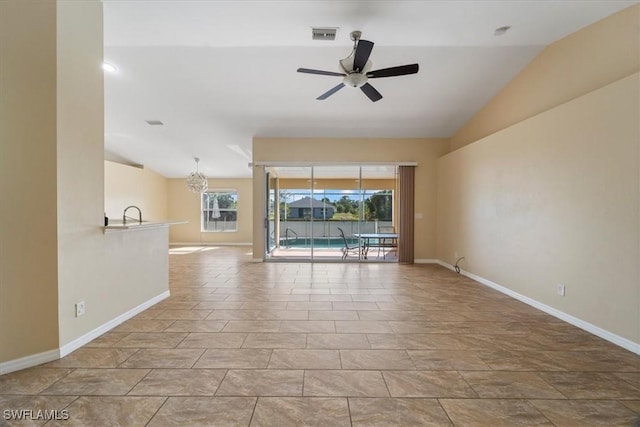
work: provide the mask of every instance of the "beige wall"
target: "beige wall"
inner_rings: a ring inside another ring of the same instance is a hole
[[[640,18],[640,5],[635,5],[591,25],[549,46],[539,55],[493,99],[488,103],[451,138],[451,149],[454,150],[507,127],[632,74],[640,70],[639,28]]]
[[[208,179],[209,191],[224,190],[238,190],[238,230],[234,232],[201,232],[201,195],[192,193],[188,190],[184,179],[168,179],[168,214],[170,219],[177,220],[187,220],[187,224],[172,225],[170,232],[170,242],[175,243],[198,243],[221,244],[247,244],[252,242],[253,228],[253,212],[252,179]]]
[[[417,162],[416,177],[415,212],[423,217],[415,220],[415,259],[435,259],[436,251],[436,159],[448,151],[449,140],[444,138],[416,139],[355,139],[275,138],[254,138],[253,143],[253,162],[304,162],[329,163],[348,162],[356,164],[360,162]],[[255,167],[253,188],[254,204],[258,207],[254,211],[253,223],[255,232],[253,237],[254,259],[262,259],[264,255],[264,200],[265,188],[263,167]]]
[[[57,104],[58,217],[59,315],[60,345],[64,346],[137,306],[168,290],[168,229],[161,229],[103,234],[102,230],[105,201],[104,184],[104,129],[102,55],[102,4],[98,1],[72,2],[58,2],[58,37]],[[78,301],[85,301],[86,315],[75,318],[74,307]]]
[[[105,173],[104,189],[105,195],[105,212],[110,219],[120,220],[126,207],[133,205],[137,206],[142,210],[143,219],[155,221],[168,219],[168,206],[167,202],[168,180],[164,177],[149,169],[136,167],[108,161],[104,161]],[[137,217],[137,211],[129,210],[127,215]]]
[[[32,3],[3,0],[0,4],[0,86],[1,90],[0,115],[0,363],[58,348],[56,213],[57,198],[56,181],[56,45],[55,4],[48,2]]]
[[[0,371],[15,369],[51,359],[61,351],[73,350],[86,334],[100,328],[132,309],[168,290],[168,232],[166,228],[133,232],[103,233],[104,193],[103,121],[102,30],[102,4],[98,0],[79,2],[0,2],[0,41],[2,45],[0,122],[0,182],[2,199],[0,209]],[[73,305],[85,300],[86,315],[76,318]]]
[[[455,151],[438,161],[438,258],[453,263],[455,254],[466,257],[461,267],[471,272],[634,342],[640,342],[640,273],[639,198],[638,71],[640,67],[640,6],[636,5],[585,28],[549,46],[452,138],[451,146]],[[567,296],[561,297],[555,293],[557,283],[567,285]]]
[[[635,74],[517,124],[445,156],[438,161],[438,257],[450,263],[454,261],[454,252],[465,257],[461,268],[632,341],[640,344],[640,228],[640,187],[639,74]],[[566,297],[556,295],[556,284],[566,285]]]

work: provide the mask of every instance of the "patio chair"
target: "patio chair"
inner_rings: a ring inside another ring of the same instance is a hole
[[[349,254],[353,254],[358,256],[359,257],[360,252],[360,248],[359,244],[355,246],[350,245],[346,238],[346,237],[343,230],[339,227],[337,227],[337,228],[344,243],[344,247],[342,248],[341,249],[343,255],[342,256],[342,260],[346,259]]]
[[[380,254],[381,249],[383,253],[383,259],[386,259],[386,254],[392,252],[396,252],[397,256],[397,239],[393,238],[384,238],[380,239],[380,246],[378,252],[378,257]],[[378,233],[395,233],[395,228],[393,225],[385,226],[378,226]],[[389,252],[385,252],[385,248],[389,248]]]

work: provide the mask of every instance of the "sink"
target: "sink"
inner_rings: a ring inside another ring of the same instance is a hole
[[[144,220],[140,221],[137,219],[129,219],[125,222],[124,223],[122,219],[111,219],[110,217],[109,221],[109,225],[130,225],[143,224],[149,222],[149,220]]]

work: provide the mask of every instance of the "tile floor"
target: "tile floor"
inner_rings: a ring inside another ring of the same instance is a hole
[[[251,263],[247,248],[221,248],[199,251],[173,249],[170,258],[171,297],[60,360],[0,377],[0,409],[68,410],[69,420],[45,424],[49,426],[200,426],[417,426],[421,425],[490,426],[634,426],[640,414],[640,357],[448,270],[434,265]],[[0,426],[15,424],[0,417]],[[16,425],[36,425],[40,423],[20,422]]]

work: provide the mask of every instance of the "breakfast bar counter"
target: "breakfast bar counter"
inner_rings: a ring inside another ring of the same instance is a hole
[[[121,220],[112,223],[110,220],[109,225],[103,227],[105,234],[109,232],[116,231],[128,231],[143,230],[147,229],[156,228],[167,227],[171,225],[184,224],[188,221],[178,220],[170,220],[148,221],[142,221],[142,222],[135,220],[128,221],[123,223]]]

